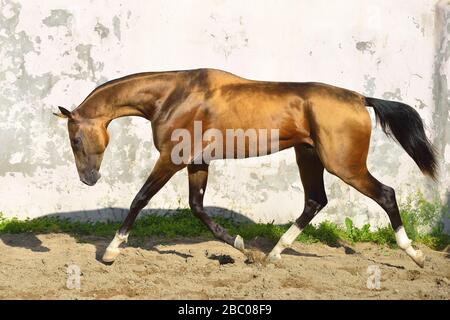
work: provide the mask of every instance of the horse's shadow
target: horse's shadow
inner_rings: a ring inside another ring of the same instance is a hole
[[[157,247],[161,244],[169,245],[174,244],[188,244],[199,243],[214,240],[213,236],[196,237],[192,238],[186,237],[178,237],[171,239],[167,239],[160,237],[151,237],[144,239],[140,237],[133,237],[132,233],[126,246],[152,251],[156,251],[160,254],[173,254],[183,258],[189,258],[193,256],[173,250],[163,250]],[[118,222],[122,222],[128,213],[128,209],[122,208],[106,208],[97,210],[56,213],[51,213],[44,217],[56,217],[62,219],[69,219],[73,221],[86,222],[101,221],[105,222],[109,221]],[[17,237],[12,234],[0,233],[0,240],[6,245],[12,247],[24,248],[36,252],[46,252],[50,251],[34,233],[24,233],[21,237]],[[84,235],[69,232],[65,233],[71,236],[79,243],[88,243],[95,246],[96,250],[95,257],[97,261],[102,262],[102,256],[112,238],[96,236]],[[229,218],[238,223],[255,224],[252,220],[237,212],[223,208],[217,207],[205,207],[206,211],[212,216],[220,216]],[[275,242],[262,237],[246,241],[246,246],[253,249],[256,249],[266,254],[273,248]],[[169,215],[177,213],[177,210],[165,209],[146,209],[141,212],[140,217],[147,215]],[[311,253],[305,253],[289,248],[284,251],[284,254],[309,258],[323,258],[324,256]],[[346,254],[353,254],[357,253],[351,247],[340,241],[327,244],[334,247],[343,247]],[[450,258],[450,251],[446,258]]]
[[[159,244],[171,245],[172,244],[180,244],[199,243],[214,240],[213,236],[196,237],[192,238],[184,237],[178,237],[171,239],[167,239],[155,237],[151,237],[143,239],[142,237],[133,237],[131,232],[129,240],[126,246],[152,251],[156,251],[160,254],[173,254],[185,258],[189,258],[193,256],[173,250],[165,250],[158,248]],[[49,218],[56,217],[60,219],[67,219],[77,222],[92,222],[96,221],[107,222],[120,222],[124,220],[128,212],[128,209],[122,208],[104,208],[104,209],[85,211],[79,211],[59,213],[51,213],[44,216]],[[6,245],[12,247],[18,247],[28,249],[34,252],[46,252],[50,251],[34,233],[27,233],[21,237],[17,237],[12,234],[0,233],[0,240]],[[66,232],[79,243],[88,243],[95,246],[96,250],[95,256],[96,260],[102,262],[102,256],[112,238],[87,235],[81,235],[74,232]],[[205,209],[212,217],[219,216],[229,218],[237,223],[250,224],[256,223],[238,212],[218,207],[206,207]],[[253,249],[256,249],[266,254],[273,248],[275,242],[264,238],[259,238],[246,241],[246,246]],[[167,209],[145,209],[140,214],[140,218],[146,215],[171,215],[177,213],[177,210]],[[287,249],[284,254],[313,258],[320,258],[320,255],[298,252],[293,249]]]
[[[31,233],[27,233],[22,237],[18,238],[11,234],[0,234],[0,240],[6,245],[11,247],[15,247],[28,249],[34,252],[47,252],[51,250],[44,246],[41,241],[36,235]]]

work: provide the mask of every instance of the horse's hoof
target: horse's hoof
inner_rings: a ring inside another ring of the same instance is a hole
[[[271,253],[266,257],[268,258],[266,258],[268,262],[273,263],[274,263],[281,260],[281,254],[275,254]]]
[[[416,250],[416,253],[414,258],[413,259],[418,266],[422,268],[424,268],[425,260],[425,256],[421,250]]]
[[[234,242],[234,247],[239,250],[242,251],[244,251],[245,250],[244,241],[242,237],[238,235],[237,235]]]
[[[103,262],[110,263],[114,262],[117,257],[120,253],[120,249],[118,248],[107,248],[102,258]]]

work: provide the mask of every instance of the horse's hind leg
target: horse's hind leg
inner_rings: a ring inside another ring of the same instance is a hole
[[[244,250],[244,244],[243,240],[239,235],[234,237],[229,235],[226,229],[213,221],[211,217],[206,214],[203,207],[203,202],[204,194],[206,190],[208,174],[208,164],[190,164],[188,167],[189,189],[189,201],[190,207],[194,215],[201,220],[214,235],[217,238],[229,244],[242,251]]]
[[[347,121],[346,127],[329,128],[329,134],[319,137],[321,143],[318,144],[318,154],[327,170],[379,204],[387,213],[395,233],[397,243],[419,266],[423,267],[424,263],[424,257],[422,253],[413,249],[403,227],[393,188],[384,185],[374,178],[369,172],[367,168],[366,163],[370,139],[370,133],[371,129],[368,115],[360,114],[352,116],[362,119],[358,121]]]
[[[304,188],[305,200],[304,209],[301,215],[293,224],[286,233],[282,236],[277,244],[269,254],[268,257],[269,261],[275,261],[281,259],[281,252],[292,244],[301,232],[310,222],[314,217],[327,203],[327,199],[324,188],[323,175],[324,168],[321,161],[317,155],[315,149],[305,146],[295,146],[296,158],[300,173],[302,183]]]
[[[420,250],[415,250],[411,245],[411,241],[408,237],[403,226],[396,200],[394,189],[381,183],[376,179],[366,170],[360,174],[349,178],[347,177],[343,177],[344,181],[365,195],[377,202],[387,213],[390,219],[391,224],[395,232],[396,241],[399,247],[405,251],[420,267],[424,267],[425,258],[423,254]]]
[[[102,259],[105,262],[113,262],[120,253],[119,247],[122,243],[127,241],[128,235],[131,228],[140,211],[147,205],[150,200],[170,179],[176,172],[183,168],[183,166],[175,166],[167,156],[161,155],[154,167],[149,177],[133,200],[128,214],[119,230],[107,248]]]

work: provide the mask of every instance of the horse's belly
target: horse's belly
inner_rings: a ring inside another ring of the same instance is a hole
[[[204,157],[212,159],[238,159],[263,156],[272,154],[290,147],[298,143],[304,142],[301,136],[295,134],[287,136],[285,133],[280,136],[280,130],[277,128],[251,128],[241,129],[229,128],[223,130],[213,129],[209,129],[204,132],[202,139],[202,148]]]

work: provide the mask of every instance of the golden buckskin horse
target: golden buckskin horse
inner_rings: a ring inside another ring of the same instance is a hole
[[[352,91],[320,83],[297,83],[257,81],[245,79],[223,71],[211,69],[140,73],[113,80],[98,87],[72,112],[60,106],[58,116],[68,119],[68,132],[80,180],[91,187],[100,177],[99,171],[103,156],[109,140],[107,129],[113,119],[126,116],[139,116],[151,121],[154,143],[160,155],[150,175],[132,202],[128,215],[104,254],[104,262],[112,262],[118,257],[120,244],[126,241],[133,223],[139,213],[176,172],[187,167],[189,182],[189,203],[194,215],[200,219],[217,238],[245,252],[243,239],[238,235],[232,236],[204,212],[203,199],[208,179],[208,163],[174,163],[171,159],[171,152],[177,142],[170,139],[175,129],[185,129],[193,133],[194,121],[201,121],[204,131],[213,128],[223,132],[229,128],[279,130],[278,141],[268,141],[268,145],[278,143],[278,150],[294,147],[305,196],[303,212],[282,237],[267,257],[271,262],[280,259],[282,251],[291,245],[305,227],[327,203],[323,179],[324,168],[378,203],[387,213],[395,233],[397,244],[422,268],[425,260],[423,253],[413,248],[403,226],[396,201],[394,189],[381,183],[369,173],[366,165],[371,133],[371,120],[366,106],[374,108],[376,117],[385,133],[394,137],[411,157],[425,175],[436,178],[436,162],[434,149],[425,135],[423,123],[418,113],[408,105],[398,102],[369,98]],[[246,149],[244,157],[248,157],[250,153]]]

